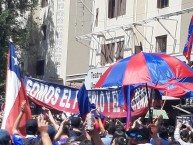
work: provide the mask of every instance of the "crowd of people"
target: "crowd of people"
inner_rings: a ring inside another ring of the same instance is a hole
[[[175,126],[170,125],[166,124],[164,120],[162,114],[158,116],[151,121],[146,121],[141,117],[140,117],[133,121],[128,130],[126,130],[125,125],[120,119],[114,119],[102,116],[95,108],[88,114],[90,117],[85,117],[81,118],[76,114],[69,116],[53,115],[52,111],[46,108],[43,108],[43,114],[35,115],[30,119],[26,123],[25,127],[26,137],[22,136],[19,130],[19,126],[22,118],[25,112],[25,107],[26,101],[23,101],[22,103],[20,112],[17,118],[13,124],[12,131],[11,135],[7,130],[0,129],[0,145],[40,145],[105,145],[193,145],[193,130],[190,124],[182,124],[182,122],[177,122]]]

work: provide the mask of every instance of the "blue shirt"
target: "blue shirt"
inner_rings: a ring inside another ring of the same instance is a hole
[[[23,138],[17,133],[16,133],[12,135],[12,138],[14,145],[23,145],[24,143],[24,138]],[[36,137],[37,136],[31,135],[27,135],[26,137],[29,141],[33,141]]]
[[[164,145],[168,145],[169,143],[169,141],[159,137],[160,139],[161,144]],[[151,138],[150,142],[152,145],[156,145],[153,138]]]
[[[105,145],[110,145],[113,137],[113,135],[107,135],[106,137],[102,138],[101,139],[104,144]]]

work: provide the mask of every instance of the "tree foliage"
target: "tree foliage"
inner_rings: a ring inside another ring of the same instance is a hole
[[[0,91],[4,90],[4,88],[2,84],[4,84],[5,80],[6,72],[6,67],[8,47],[8,40],[11,35],[13,38],[14,43],[21,49],[26,49],[29,47],[30,39],[30,35],[33,28],[34,23],[32,20],[32,13],[35,8],[37,4],[38,0],[0,0],[0,57],[0,85]]]

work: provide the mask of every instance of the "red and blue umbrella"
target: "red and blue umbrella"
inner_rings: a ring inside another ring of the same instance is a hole
[[[130,119],[131,115],[130,104],[130,95],[131,89],[128,89],[132,86],[137,86],[144,85],[164,91],[169,92],[174,95],[180,97],[188,92],[192,92],[193,88],[193,70],[187,65],[183,62],[174,57],[170,56],[166,54],[158,53],[146,53],[142,52],[135,55],[125,58],[114,64],[109,67],[101,77],[97,83],[96,82],[95,88],[103,87],[122,86],[128,86],[126,91],[128,96],[127,99],[127,126],[129,126]],[[151,110],[149,104],[149,112]]]
[[[187,65],[185,63],[174,57],[166,54],[158,53],[148,53],[142,52],[135,55],[128,57],[117,62],[109,67],[101,77],[95,86],[95,88],[105,87],[120,86],[137,85],[146,84],[150,87],[161,89],[162,89],[166,88],[166,84],[172,83],[170,84],[179,83],[192,83],[193,81],[193,69],[192,69]]]

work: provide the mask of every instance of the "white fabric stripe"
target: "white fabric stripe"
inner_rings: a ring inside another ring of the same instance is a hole
[[[0,128],[5,129],[6,124],[7,120],[7,119],[12,108],[16,99],[16,98],[18,95],[19,90],[21,86],[21,83],[16,74],[12,71],[8,70],[7,76],[6,87],[5,105],[4,115],[2,125],[2,127]]]

